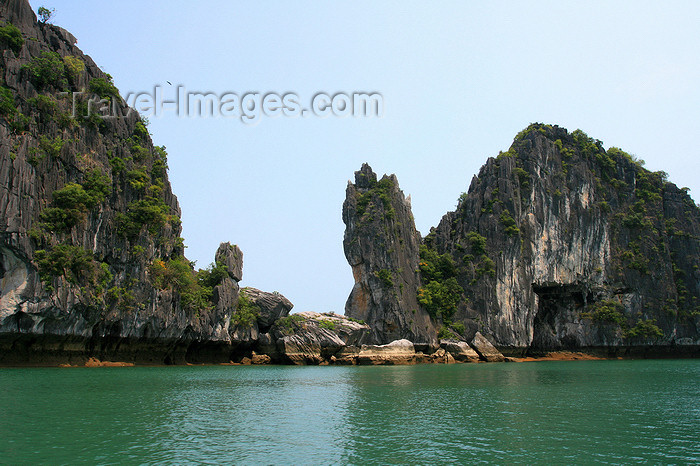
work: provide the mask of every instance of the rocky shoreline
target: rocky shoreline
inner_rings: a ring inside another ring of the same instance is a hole
[[[72,337],[17,335],[12,339],[7,335],[0,336],[0,367],[113,367],[187,365],[315,365],[319,366],[340,365],[389,365],[452,364],[494,362],[520,362],[671,358],[700,358],[700,346],[658,346],[578,348],[567,351],[531,352],[527,349],[497,348],[478,331],[469,342],[463,340],[443,339],[433,343],[415,343],[403,338],[383,345],[366,344],[370,326],[347,317],[331,313],[304,312],[288,315],[289,309],[282,309],[282,315],[263,333],[251,331],[261,321],[268,319],[271,308],[279,312],[280,303],[287,301],[282,295],[243,289],[243,293],[249,292],[256,303],[266,303],[268,307],[261,307],[256,322],[245,331],[233,329],[231,334],[240,337],[226,343],[167,341],[136,339],[116,339],[112,341],[82,341]]]

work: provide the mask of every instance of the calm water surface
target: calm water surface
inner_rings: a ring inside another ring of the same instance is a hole
[[[133,464],[184,463],[207,464],[284,464],[549,463],[700,463],[700,360],[671,361],[604,361],[385,367],[199,367],[56,369],[0,369],[0,463]]]

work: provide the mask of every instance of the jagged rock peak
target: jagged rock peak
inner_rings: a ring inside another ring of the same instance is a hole
[[[368,164],[364,164],[355,175],[355,184],[348,184],[343,210],[343,220],[346,225],[344,248],[347,259],[353,269],[355,285],[346,304],[346,315],[367,322],[372,330],[372,343],[383,344],[404,338],[417,342],[435,342],[435,331],[428,315],[418,306],[416,292],[419,278],[417,274],[420,236],[415,227],[413,215],[395,176],[384,176],[379,180]]]
[[[243,272],[243,253],[237,245],[232,245],[226,241],[225,243],[221,243],[215,255],[215,262],[226,266],[229,274],[236,282],[240,282],[242,280]]]
[[[368,189],[374,185],[377,181],[377,176],[374,172],[371,167],[368,163],[363,163],[363,164],[360,170],[355,172],[355,186],[359,189]]]

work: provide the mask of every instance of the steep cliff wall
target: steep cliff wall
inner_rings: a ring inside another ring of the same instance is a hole
[[[458,279],[466,297],[455,317],[469,328],[477,327],[502,347],[529,348],[534,351],[569,348],[634,345],[698,345],[700,341],[700,211],[685,191],[666,181],[666,173],[648,171],[630,155],[614,147],[606,151],[600,142],[579,131],[571,133],[556,126],[532,125],[517,136],[509,151],[489,159],[460,201],[456,211],[448,213],[424,242],[440,254],[450,253],[458,267]],[[488,273],[478,273],[479,260],[471,250],[475,236],[485,238],[484,254],[494,263]]]
[[[404,196],[394,175],[384,177],[379,181],[369,165],[365,164],[355,175],[355,184],[349,182],[343,207],[343,220],[347,226],[343,243],[346,256],[353,270],[355,284],[346,304],[346,315],[366,322],[371,328],[372,342],[381,344],[405,338],[415,342],[435,342],[436,332],[428,314],[417,303],[416,289],[419,283],[418,268],[418,256],[420,236],[416,229],[409,202]]]
[[[516,353],[582,348],[663,347],[679,352],[700,346],[700,210],[685,191],[666,181],[666,173],[647,171],[640,162],[618,148],[604,149],[601,143],[576,130],[572,133],[556,126],[534,124],[519,134],[508,151],[488,160],[459,201],[457,209],[445,215],[438,226],[420,243],[407,205],[399,217],[409,230],[393,230],[393,223],[381,215],[399,200],[390,197],[383,207],[380,197],[372,196],[374,209],[369,214],[357,208],[359,197],[371,191],[373,173],[364,167],[348,190],[343,215],[347,226],[344,247],[357,281],[346,307],[346,314],[368,320],[373,328],[386,319],[398,322],[391,335],[407,336],[413,330],[403,318],[418,304],[417,315],[427,316],[432,325],[422,324],[425,331],[439,329],[440,337],[458,337],[470,341],[478,330],[501,348]],[[393,277],[400,269],[403,277],[409,265],[421,273],[403,278],[402,295],[383,293],[380,275]],[[398,257],[394,243],[408,233]],[[388,184],[397,185],[395,178],[386,178]],[[368,226],[361,227],[363,215]]]
[[[40,23],[25,0],[1,0],[0,7],[0,183],[0,274],[2,281],[0,309],[0,362],[46,362],[90,356],[162,362],[183,360],[187,348],[193,341],[229,342],[228,324],[237,301],[242,256],[231,258],[232,249],[220,250],[216,259],[229,260],[229,274],[213,273],[198,279],[183,254],[179,206],[168,181],[165,149],[153,145],[144,121],[122,101],[109,76],[75,46],[76,38],[58,26]]]

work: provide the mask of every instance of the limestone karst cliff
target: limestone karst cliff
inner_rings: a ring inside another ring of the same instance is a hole
[[[618,148],[603,149],[602,143],[577,130],[571,133],[556,126],[533,124],[518,135],[509,150],[487,161],[460,200],[456,210],[445,215],[438,226],[423,239],[419,252],[415,246],[402,261],[419,265],[420,277],[403,290],[406,296],[414,294],[441,334],[469,339],[479,330],[500,348],[516,354],[527,350],[533,354],[557,349],[655,347],[674,352],[697,351],[700,340],[700,210],[686,192],[666,180],[666,173],[647,171],[640,162]],[[346,255],[349,239],[368,244],[364,263],[372,264],[384,258],[392,247],[383,245],[376,228],[358,236],[354,233],[361,216],[346,215]],[[355,272],[357,283],[348,303],[347,315],[373,315],[378,320],[402,311],[385,314],[381,305],[358,306],[352,298],[361,282]],[[378,272],[376,265],[365,272],[366,277]],[[353,269],[359,261],[348,254]],[[356,194],[348,188],[348,203]],[[388,274],[397,273],[387,266]]]
[[[385,343],[404,338],[417,342],[436,342],[436,333],[430,318],[417,302],[416,290],[419,284],[418,259],[420,236],[416,229],[410,206],[399,188],[396,176],[385,176],[380,180],[366,163],[355,175],[355,183],[348,183],[342,217],[347,227],[343,243],[346,256],[352,268],[355,284],[346,305],[346,315],[367,322],[370,326],[374,343]]]
[[[90,356],[159,363],[183,361],[190,345],[200,341],[230,343],[229,325],[238,300],[238,282],[241,278],[242,253],[225,243],[216,254],[217,266],[197,277],[183,254],[179,207],[168,180],[165,148],[153,145],[144,120],[126,106],[109,76],[75,46],[76,39],[64,29],[51,24],[38,22],[27,0],[1,0],[0,5],[0,193],[0,243],[2,291],[0,301],[0,362],[49,362]]]

